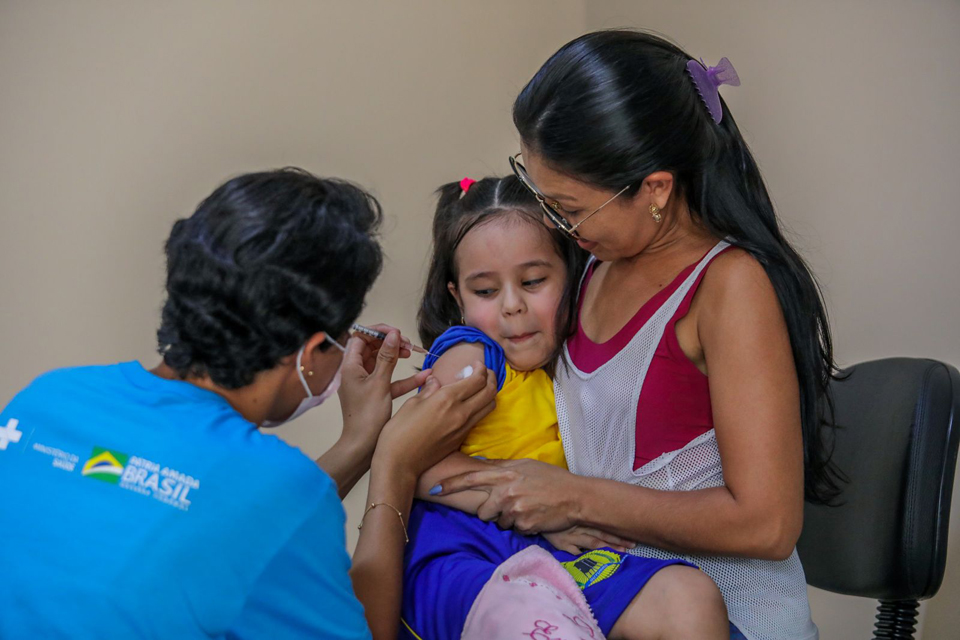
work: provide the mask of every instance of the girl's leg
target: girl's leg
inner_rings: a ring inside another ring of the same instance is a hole
[[[730,630],[727,611],[719,590],[711,578],[701,571],[692,567],[675,565],[659,570],[647,583],[616,622],[609,635],[610,640],[677,640],[693,638],[700,640],[730,640]]]
[[[498,528],[495,523],[486,523],[476,517],[441,505],[415,501],[408,524],[410,540],[405,553],[401,638],[421,637],[430,640],[459,640],[464,622],[475,599],[500,564],[531,543],[528,538]]]

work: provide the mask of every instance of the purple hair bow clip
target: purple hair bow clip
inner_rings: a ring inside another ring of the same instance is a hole
[[[740,80],[736,71],[728,59],[724,56],[715,67],[708,67],[701,61],[692,60],[688,61],[686,68],[694,83],[713,120],[719,125],[723,115],[719,92],[719,86],[725,84],[733,86],[740,86]]]

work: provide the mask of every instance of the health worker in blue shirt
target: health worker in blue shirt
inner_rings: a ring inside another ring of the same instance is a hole
[[[496,383],[480,362],[471,376],[441,388],[428,371],[391,383],[397,358],[410,356],[395,329],[382,341],[347,334],[382,266],[382,252],[375,235],[382,216],[377,200],[353,184],[286,169],[239,176],[218,187],[189,218],[177,221],[167,242],[167,296],[157,337],[162,363],[150,370],[135,362],[55,370],[36,378],[0,412],[0,485],[6,487],[0,506],[0,638],[328,638],[396,638],[405,527],[418,475],[458,447],[471,425],[491,409]],[[339,387],[344,427],[338,443],[316,462],[261,428],[279,424],[322,402]],[[352,565],[345,547],[345,515],[340,500],[367,471],[371,471],[366,513]],[[423,384],[423,390],[391,416],[393,399]]]

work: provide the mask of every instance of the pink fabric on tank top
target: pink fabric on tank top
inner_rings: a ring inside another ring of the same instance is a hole
[[[708,268],[709,263],[701,272],[665,329],[649,367],[638,402],[636,418],[636,453],[633,465],[634,471],[664,453],[677,450],[713,428],[712,408],[710,401],[708,379],[684,354],[678,342],[675,329],[676,323],[688,313],[694,296]],[[680,272],[669,285],[654,294],[612,338],[602,343],[595,343],[587,336],[579,322],[575,333],[567,342],[568,351],[575,366],[587,373],[595,371],[622,350],[650,318],[682,284],[700,260]],[[594,262],[588,269],[580,291],[580,306],[584,295],[598,262]],[[733,248],[729,246],[717,255]]]

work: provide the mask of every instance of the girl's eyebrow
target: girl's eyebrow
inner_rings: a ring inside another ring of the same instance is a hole
[[[465,278],[464,282],[470,282],[468,281],[494,276],[494,272],[488,271],[481,271],[483,272],[478,272],[471,274]]]
[[[541,259],[537,259],[522,263],[517,266],[521,269],[525,269],[535,267],[549,267],[553,265],[548,261]],[[464,280],[464,282],[469,282],[473,280],[480,279],[487,277],[493,277],[497,274],[492,271],[483,271],[469,274]]]
[[[552,266],[550,262],[540,259],[532,260],[521,264],[519,267],[523,269],[541,266],[546,267]]]

